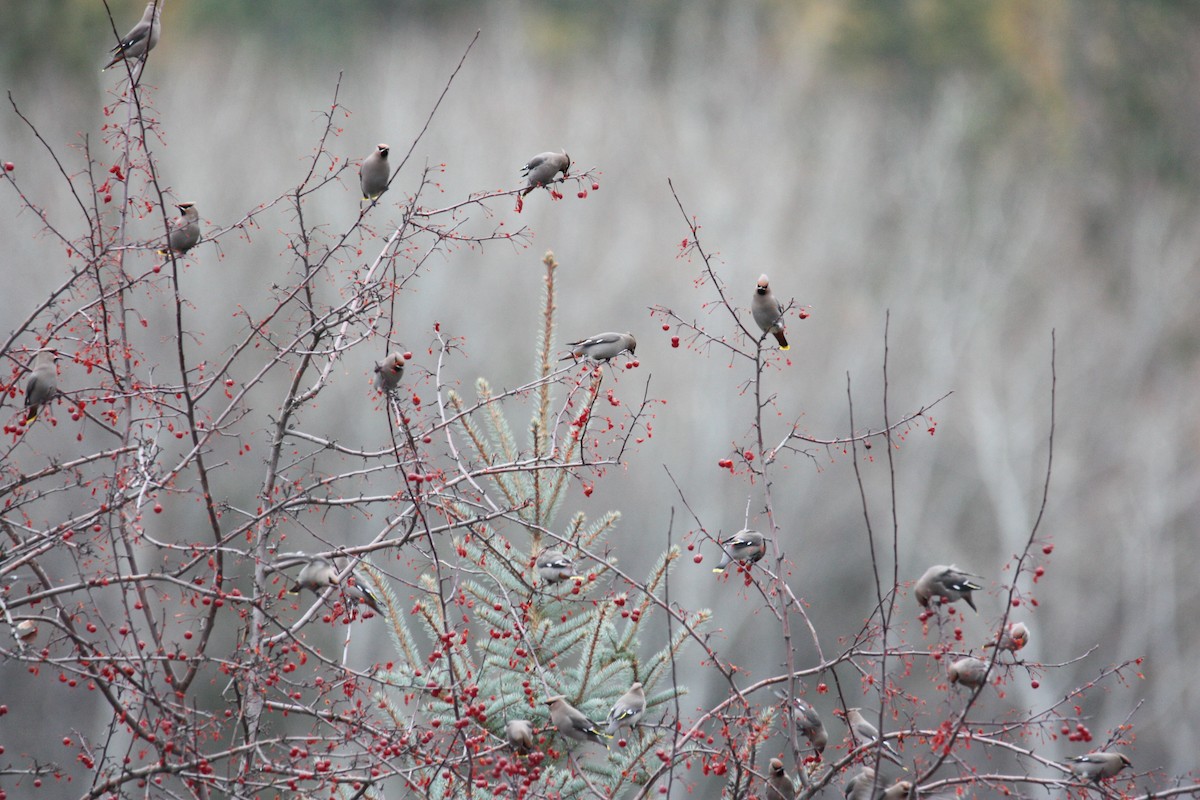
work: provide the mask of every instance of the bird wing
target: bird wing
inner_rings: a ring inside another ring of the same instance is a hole
[[[522,169],[522,174],[525,175],[545,162],[547,157],[546,154],[540,154],[530,159],[524,166]]]
[[[151,28],[151,23],[140,22],[127,34],[128,35],[110,50],[114,54],[125,51],[142,41],[149,35]]]

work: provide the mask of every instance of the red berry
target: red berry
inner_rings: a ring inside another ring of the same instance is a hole
[[[1034,680],[1032,680],[1030,685],[1032,689],[1038,689],[1040,685],[1038,681]]]
[[[1053,544],[1048,544],[1043,547],[1042,552],[1047,555],[1051,554],[1053,552],[1054,546]]]
[[[406,360],[411,360],[413,356],[412,352],[410,351],[405,351],[402,355],[402,357]]]
[[[670,325],[668,324],[663,324],[662,326],[662,330],[665,331],[669,331],[670,329]]]
[[[704,557],[700,554],[696,554],[693,559],[694,563],[701,563]]]
[[[9,172],[14,171],[15,167],[14,163],[10,161],[6,161],[4,164],[4,169]]]

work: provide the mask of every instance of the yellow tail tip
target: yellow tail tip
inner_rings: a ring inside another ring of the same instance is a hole
[[[723,573],[725,568],[721,567],[716,567],[712,569],[713,574],[714,573]]]
[[[786,351],[790,349],[790,345],[782,345],[780,348],[781,351]]]

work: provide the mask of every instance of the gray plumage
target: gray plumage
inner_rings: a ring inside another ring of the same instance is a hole
[[[40,350],[33,358],[30,365],[30,376],[26,385],[25,402],[27,426],[35,421],[42,407],[58,394],[56,361],[59,355],[53,350]]]
[[[360,168],[360,185],[363,202],[369,202],[380,196],[387,188],[390,175],[390,167],[388,162],[389,146],[381,142],[370,155],[365,158]]]
[[[349,579],[343,586],[343,592],[349,599],[366,605],[378,614],[385,615],[377,598],[364,575],[357,571],[353,571]]]
[[[547,152],[536,155],[527,162],[522,169],[522,175],[527,177],[527,187],[521,192],[522,196],[526,196],[537,187],[549,185],[560,171],[565,179],[567,176],[571,161],[566,151],[557,153]]]
[[[794,785],[787,775],[783,762],[777,758],[772,758],[769,763],[769,769],[765,795],[767,800],[795,800],[796,793]]]
[[[375,376],[374,386],[378,392],[390,393],[396,389],[404,373],[404,360],[402,355],[398,353],[391,353],[382,360],[376,363],[374,368]]]
[[[931,601],[935,598],[944,603],[951,603],[963,598],[973,610],[978,611],[972,599],[972,591],[982,589],[981,585],[971,579],[979,577],[961,571],[955,565],[933,565],[918,580],[914,587],[914,593],[919,604],[923,607],[928,607]]]
[[[306,588],[319,593],[329,586],[338,585],[337,570],[333,564],[321,557],[314,557],[302,568],[298,576],[296,584],[289,590],[293,593],[298,594]]]
[[[877,728],[863,716],[859,708],[851,708],[846,711],[846,722],[852,733],[857,746],[879,743],[883,749],[895,756],[900,755],[889,742],[881,737]]]
[[[535,748],[534,729],[529,721],[522,719],[515,719],[505,722],[505,734],[509,743],[518,754],[526,755]]]
[[[1098,782],[1115,776],[1127,767],[1133,766],[1130,759],[1122,753],[1116,752],[1098,751],[1067,759],[1072,762],[1071,771],[1082,780]]]
[[[1014,653],[1027,645],[1029,638],[1029,629],[1023,622],[1011,622],[1001,634],[998,641],[984,643],[983,648],[997,647],[1001,650],[1006,650]]]
[[[784,311],[784,307],[775,297],[769,286],[768,276],[764,274],[758,280],[755,292],[752,298],[751,309],[753,318],[764,334],[770,334],[774,336],[781,350],[789,350],[782,319]]]
[[[630,333],[605,332],[585,339],[568,343],[571,348],[570,354],[559,360],[584,357],[596,361],[607,361],[627,351],[631,354],[635,353],[637,343],[635,337]]]
[[[166,255],[170,250],[183,255],[201,240],[201,232],[198,212],[193,202],[182,202],[176,205],[182,216],[173,219],[169,233],[167,248],[158,250],[159,254]]]
[[[646,701],[642,683],[634,682],[626,693],[617,700],[608,714],[606,732],[610,734],[616,734],[620,728],[625,727],[631,729],[638,724],[644,713],[646,705]]]
[[[536,567],[539,575],[545,583],[557,583],[569,579],[577,577],[573,561],[559,550],[545,550],[536,558]]]
[[[766,546],[765,539],[761,533],[751,530],[742,530],[721,542],[722,556],[717,566],[712,569],[713,573],[722,573],[730,563],[734,561],[745,564],[755,563],[766,554]]]
[[[903,800],[913,795],[913,785],[911,781],[902,780],[881,791],[878,795],[879,800]]]
[[[876,772],[871,766],[864,766],[844,784],[843,793],[847,800],[870,800],[875,793],[876,785]]]
[[[828,735],[823,722],[813,706],[801,698],[795,696],[790,714],[792,720],[798,731],[808,739],[818,756],[822,754],[828,742]],[[786,695],[776,692],[781,699],[786,699]]]
[[[951,684],[958,683],[970,689],[977,689],[985,684],[987,669],[987,663],[979,659],[967,656],[954,662],[948,667],[948,678]]]
[[[141,19],[112,49],[112,59],[101,69],[104,71],[121,61],[129,59],[138,59],[155,47],[159,39],[161,31],[161,11],[165,0],[152,0],[147,4]]]
[[[608,749],[606,738],[613,738],[601,730],[598,725],[566,701],[565,696],[558,695],[548,698],[545,702],[549,706],[551,723],[564,737],[577,741],[590,741],[602,744]]]

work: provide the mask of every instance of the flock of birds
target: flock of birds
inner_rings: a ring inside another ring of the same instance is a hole
[[[549,723],[563,738],[605,745],[622,729],[635,729],[647,710],[643,684],[634,682],[612,707],[603,726],[579,711],[562,694],[547,698]],[[346,597],[383,615],[381,604],[359,572],[341,569],[326,558],[314,557],[305,562],[291,591],[296,594],[307,588],[319,594],[331,587],[340,587]],[[977,611],[971,592],[981,589],[976,577],[951,565],[933,565],[917,580],[913,592],[921,607],[964,601]],[[106,69],[127,60],[135,70],[160,37],[163,0],[150,0],[140,21],[114,48]],[[31,359],[25,395],[26,425],[35,421],[41,408],[58,396],[57,351],[42,348]],[[751,315],[764,336],[773,336],[781,350],[789,349],[783,321],[785,308],[772,293],[766,274],[759,278],[751,302]],[[562,360],[583,358],[605,363],[626,352],[634,354],[638,343],[631,333],[605,332],[569,343],[570,351]],[[873,767],[863,766],[844,784],[846,800],[900,800],[914,795],[914,785],[906,780],[884,786]],[[528,179],[521,196],[566,178],[572,162],[565,151],[540,153],[526,163],[521,174]],[[1114,777],[1132,763],[1122,752],[1098,751],[1071,758],[1071,772],[1083,781],[1097,782]],[[766,540],[758,531],[742,530],[721,542],[722,558],[713,571],[722,572],[731,564],[750,565],[766,555]],[[359,179],[363,202],[374,203],[387,189],[391,178],[388,144],[380,144],[362,162]],[[172,221],[165,248],[158,253],[185,254],[201,241],[200,217],[194,202],[177,203],[181,215]],[[821,718],[808,702],[794,697],[790,718],[820,758],[829,737]],[[881,754],[895,761],[900,755],[858,708],[847,709],[843,717],[855,741],[881,748]],[[560,550],[546,549],[535,558],[536,572],[548,585],[578,578],[573,560]],[[968,655],[948,665],[948,680],[977,692],[987,681],[988,662]],[[794,800],[798,792],[779,757],[769,761],[765,795],[768,800]],[[394,352],[375,364],[375,389],[388,395],[396,390],[404,374],[404,356]],[[536,727],[527,719],[509,719],[504,727],[507,740],[517,753],[524,755],[536,749]],[[1013,652],[1026,646],[1030,631],[1022,622],[1011,622],[995,641],[983,645]]]

